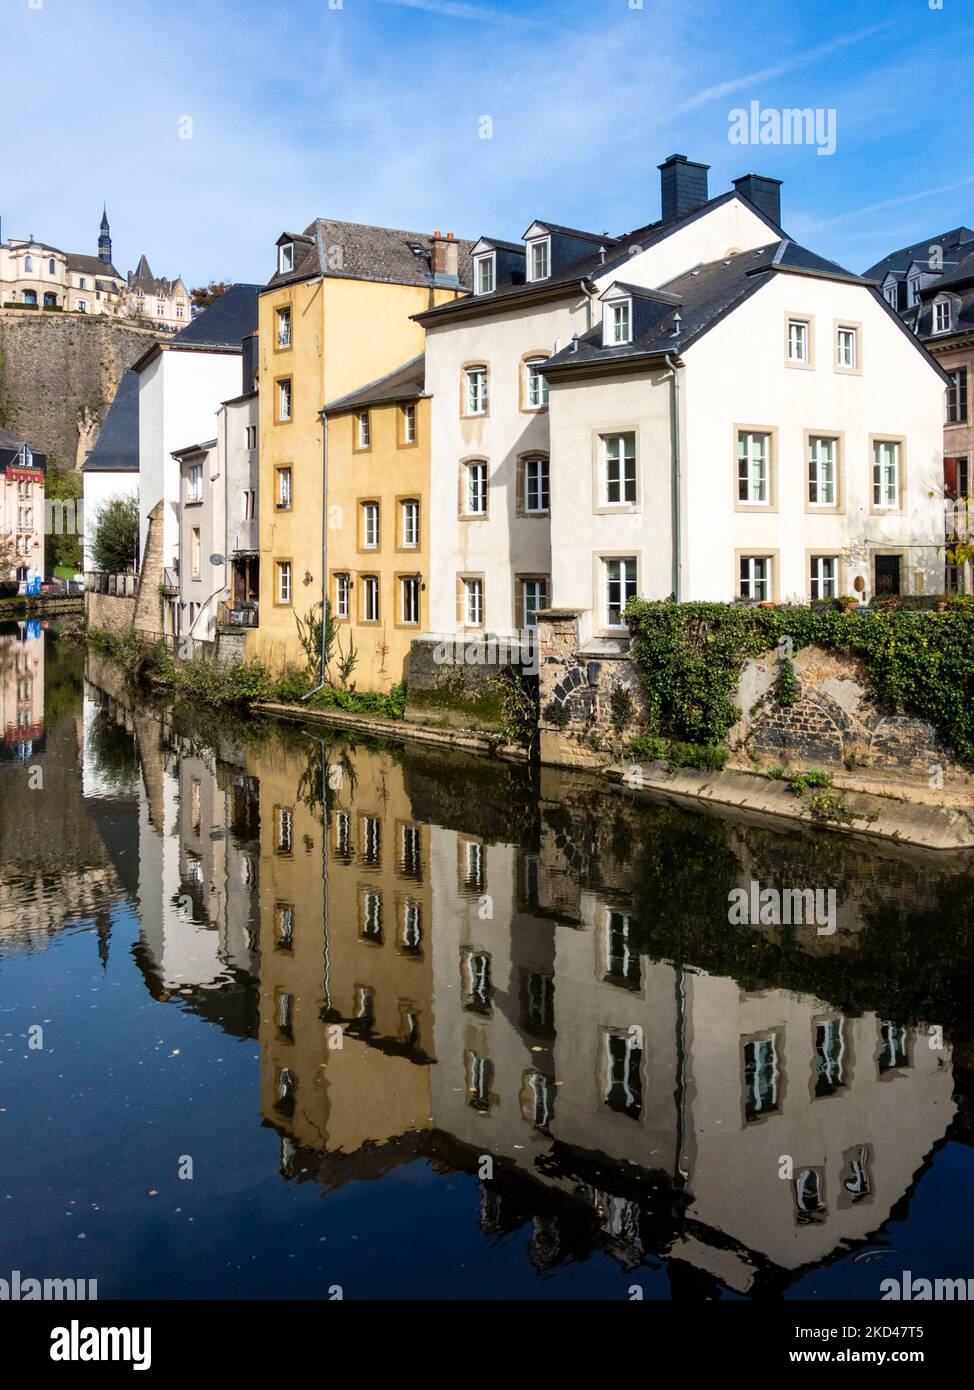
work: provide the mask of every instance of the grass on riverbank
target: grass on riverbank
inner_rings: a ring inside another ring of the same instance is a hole
[[[132,630],[120,634],[90,628],[87,636],[97,650],[119,662],[134,679],[152,689],[211,706],[245,708],[258,702],[273,701],[315,708],[330,708],[393,719],[404,718],[405,685],[396,685],[386,694],[327,686],[304,699],[312,691],[311,681],[298,669],[291,667],[276,676],[258,659],[222,664],[200,657],[176,661],[165,642],[148,644]]]

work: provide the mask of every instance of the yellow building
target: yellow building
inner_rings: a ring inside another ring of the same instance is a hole
[[[296,622],[324,597],[323,486],[325,434],[321,411],[325,405],[393,371],[424,350],[424,331],[410,316],[463,294],[470,280],[470,243],[437,233],[430,235],[318,219],[302,234],[284,234],[278,241],[278,266],[260,299],[260,587],[259,626],[248,633],[247,652],[279,670],[286,662],[304,664]],[[329,494],[335,485],[347,491],[328,462]]]
[[[402,769],[388,753],[356,755],[343,746],[277,744],[262,748],[254,764],[260,775],[260,993],[261,1113],[297,1146],[349,1155],[431,1126],[430,1071],[433,1057],[430,829],[414,819]],[[322,794],[329,804],[323,817]]]
[[[325,407],[329,469],[329,522],[326,551],[330,599],[338,630],[332,664],[332,679],[336,679],[336,658],[353,650],[358,657],[349,678],[358,688],[385,691],[407,677],[410,640],[428,624],[427,586],[429,570],[430,399],[424,395],[424,359],[421,355],[382,379]]]

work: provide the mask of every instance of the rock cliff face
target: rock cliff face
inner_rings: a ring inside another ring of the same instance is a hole
[[[37,310],[0,309],[0,424],[11,433],[25,437],[36,451],[47,454],[50,462],[67,469],[79,468],[95,441],[121,375],[161,336],[151,330],[122,323],[104,316],[54,313]]]

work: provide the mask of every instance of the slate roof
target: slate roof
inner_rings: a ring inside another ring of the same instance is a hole
[[[93,449],[82,465],[82,472],[111,471],[139,472],[139,376],[134,370],[127,370],[121,378]]]
[[[19,454],[27,441],[15,437],[0,426],[0,470],[5,471]],[[42,470],[46,468],[46,456],[32,451],[33,457],[33,466]]]
[[[147,295],[161,294],[167,297],[173,293],[181,277],[171,280],[164,277],[157,277],[153,275],[146,257],[143,253],[134,272],[130,272],[127,278],[127,283],[129,290],[143,290]]]
[[[373,405],[416,400],[425,394],[425,354],[420,354],[398,368],[363,387],[345,395],[326,405],[321,414],[339,414]]]
[[[935,286],[928,286],[929,290],[951,289],[970,284],[974,279],[974,240],[958,248],[958,261],[952,270],[945,272]]]
[[[258,297],[263,287],[256,284],[233,284],[206,309],[176,334],[171,341],[171,347],[230,347],[240,350],[242,339],[256,332],[258,327]]]
[[[924,238],[920,241],[891,253],[863,272],[863,278],[882,281],[891,270],[898,278],[902,278],[914,260],[926,265],[929,260],[931,246],[938,245],[943,249],[945,269],[957,258],[953,254],[963,243],[974,242],[974,230],[961,226],[946,232]]]
[[[103,261],[96,255],[67,252],[67,270],[93,275],[93,277],[110,275],[123,282],[126,278],[120,274],[112,263],[107,263]]]
[[[633,342],[623,345],[603,346],[601,321],[577,340],[577,347],[569,346],[548,360],[544,372],[552,378],[557,372],[682,353],[769,281],[768,276],[778,273],[799,273],[838,279],[863,287],[883,306],[899,329],[905,333],[939,374],[943,372],[871,284],[786,238],[765,246],[693,268],[659,287],[669,295],[679,295],[678,305],[640,297],[633,302]]]
[[[337,278],[353,279],[428,287],[430,283],[429,260],[414,254],[409,248],[411,244],[419,245],[431,253],[434,239],[430,234],[317,218],[300,237],[288,233],[283,239],[295,241],[294,271],[274,274],[266,284],[268,289],[320,275]],[[455,238],[458,249],[458,274],[461,287],[469,287],[471,283],[470,253],[474,242]]]
[[[732,189],[678,218],[646,224],[620,236],[594,238],[589,233],[568,233],[599,241],[605,248],[605,256],[599,249],[559,272],[555,272],[543,280],[514,285],[504,284],[498,286],[491,292],[440,305],[413,317],[423,324],[435,322],[447,317],[487,312],[490,307],[506,308],[509,303],[528,296],[544,295],[545,290],[567,289],[579,284],[581,280],[597,275],[601,276],[630,260],[630,247],[637,245],[644,250],[665,240],[673,233],[735,198],[740,199],[777,236],[783,236],[783,230],[737,189]],[[497,244],[491,237],[485,235],[482,240]],[[553,224],[543,222],[544,226],[557,231]]]

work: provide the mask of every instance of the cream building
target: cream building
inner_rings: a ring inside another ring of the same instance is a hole
[[[0,307],[110,315],[148,320],[156,327],[177,331],[192,319],[190,295],[180,276],[172,280],[154,276],[143,254],[135,271],[123,276],[113,264],[111,235],[107,212],[103,212],[99,233],[97,255],[67,252],[30,238],[12,238],[0,244]]]
[[[662,165],[661,220],[616,239],[536,221],[519,244],[483,239],[474,249],[474,296],[417,316],[427,329],[426,383],[433,396],[431,514],[431,631],[507,634],[533,626],[539,607],[579,609],[582,640],[628,637],[622,613],[628,597],[767,601],[892,592],[932,592],[943,570],[942,521],[929,491],[941,476],[944,375],[871,286],[787,239],[781,229],[779,181],[750,174],[736,180],[732,192],[708,199],[706,168],[675,154]]]

